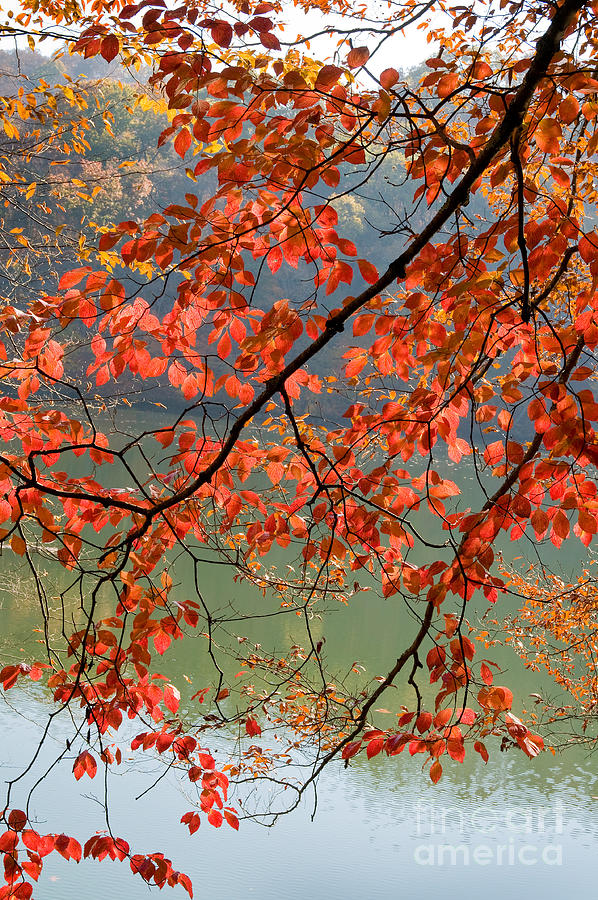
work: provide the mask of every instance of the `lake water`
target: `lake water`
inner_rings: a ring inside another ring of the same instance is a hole
[[[452,900],[538,895],[554,900],[566,893],[586,891],[598,873],[598,791],[595,758],[577,749],[555,757],[546,752],[532,762],[519,752],[500,753],[496,747],[487,766],[471,751],[464,765],[447,764],[440,784],[433,786],[418,757],[377,758],[369,763],[358,757],[348,768],[334,762],[318,781],[315,817],[313,793],[294,811],[269,828],[250,819],[242,821],[238,834],[226,826],[216,830],[204,823],[193,837],[179,821],[182,814],[193,807],[188,793],[190,784],[171,771],[150,793],[135,799],[164,769],[150,757],[109,778],[109,805],[112,831],[128,840],[134,852],[162,851],[194,881],[195,896],[219,900],[239,900],[250,895],[265,900],[370,898],[380,893],[396,898],[412,892],[425,898],[440,894]],[[353,660],[363,663],[371,677],[385,671],[405,642],[405,621],[392,598],[386,602],[370,592],[357,595],[349,608],[338,608],[313,623],[318,635],[326,635],[326,660],[332,671]],[[41,832],[64,831],[82,840],[105,827],[102,778],[76,783],[71,774],[73,755],[69,753],[36,788],[30,808]],[[45,860],[44,871],[34,896],[43,900],[98,899],[106,897],[147,898],[150,888],[131,873],[127,863],[86,861],[77,866],[52,855]],[[1,759],[4,780],[17,776],[29,760],[52,706],[42,686],[30,685],[11,690],[0,699]],[[5,557],[1,602],[0,663],[5,664],[27,657],[35,645],[39,614],[30,580]],[[180,686],[183,672],[192,678],[188,694],[205,685],[211,676],[202,639],[173,643],[160,668]],[[263,610],[268,602],[250,594],[221,568],[205,567],[201,586],[209,598]],[[58,717],[34,770],[17,785],[11,806],[21,807],[29,789],[64,748],[66,738],[72,736],[72,724],[66,716]],[[298,624],[280,615],[242,632],[265,646],[282,650],[296,639]],[[509,668],[503,681],[517,687],[523,697],[540,685],[514,658],[503,657]],[[260,805],[283,810],[289,801],[262,783],[258,788]],[[219,735],[214,751],[218,762],[226,756],[226,737]],[[45,565],[50,596],[54,588],[55,570],[50,560]],[[400,687],[386,704],[397,706],[407,698]],[[180,887],[173,896],[187,896]]]

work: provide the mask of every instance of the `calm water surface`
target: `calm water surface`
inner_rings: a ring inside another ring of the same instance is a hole
[[[291,814],[281,816],[271,829],[246,819],[237,834],[225,825],[217,831],[204,823],[192,838],[178,820],[193,804],[185,794],[190,785],[171,773],[141,799],[135,799],[161,771],[151,759],[137,763],[137,770],[110,777],[109,804],[113,833],[126,838],[135,852],[162,851],[193,879],[196,897],[230,900],[253,896],[262,900],[323,900],[369,898],[383,892],[386,897],[416,896],[471,900],[538,895],[551,900],[582,891],[598,881],[598,789],[595,758],[576,750],[556,758],[546,753],[533,762],[518,753],[493,752],[488,767],[472,752],[464,765],[447,765],[441,782],[435,787],[421,770],[421,758],[399,757],[329,767],[318,782],[316,817],[313,793]],[[356,597],[351,609],[340,609],[314,626],[327,636],[326,653],[331,669],[352,658],[364,664],[371,676],[385,671],[404,642],[406,625],[392,600],[383,601],[370,592]],[[105,827],[102,778],[74,783],[71,756],[56,766],[34,791],[31,809],[41,831],[65,831],[83,840]],[[48,856],[35,896],[41,900],[147,898],[151,890],[121,862],[68,864]],[[3,779],[16,777],[30,758],[51,707],[46,691],[31,684],[0,699],[1,759]],[[27,579],[3,561],[1,604],[0,663],[5,664],[23,657],[32,648],[32,629],[39,623],[36,602]],[[191,640],[171,646],[162,669],[180,685],[182,672],[192,674],[194,691],[211,677],[203,643]],[[73,729],[67,718],[58,718],[35,770],[19,784],[11,805],[20,806],[29,788],[53,762]],[[240,606],[265,608],[265,601],[250,596],[221,569],[206,569],[202,586],[208,598],[229,598]],[[262,645],[284,651],[296,637],[296,625],[283,615],[258,624]],[[504,681],[519,686],[523,696],[540,685],[513,660]],[[220,736],[215,758],[225,757],[225,739]],[[274,808],[284,807],[288,798],[271,795]],[[398,705],[408,698],[399,689],[390,704]],[[268,802],[268,786],[260,786],[262,804]],[[52,564],[47,563],[48,583],[52,584]],[[180,887],[172,896],[187,896]]]

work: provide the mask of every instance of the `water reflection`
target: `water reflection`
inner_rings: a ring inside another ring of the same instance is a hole
[[[135,799],[159,771],[151,757],[111,776],[108,789],[113,832],[126,838],[137,853],[161,850],[194,879],[196,896],[232,900],[254,895],[262,900],[305,900],[366,899],[380,892],[398,898],[409,892],[426,898],[440,892],[451,900],[490,899],[533,892],[552,900],[567,892],[584,890],[598,874],[595,852],[598,827],[597,788],[591,760],[577,750],[556,759],[547,753],[533,761],[513,752],[501,754],[495,749],[488,767],[472,753],[463,766],[447,764],[442,781],[435,787],[407,752],[391,759],[378,757],[369,763],[357,757],[347,769],[336,763],[323,773],[317,787],[317,816],[311,821],[316,798],[310,794],[292,815],[281,817],[272,829],[244,820],[238,834],[227,828],[216,830],[204,824],[193,838],[179,822],[182,814],[193,807],[188,783],[173,772],[139,800]],[[385,601],[373,591],[356,595],[349,608],[333,609],[312,624],[316,638],[326,636],[326,663],[330,670],[342,672],[353,660],[364,666],[370,678],[386,671],[413,624],[396,598]],[[66,831],[83,840],[105,827],[101,778],[86,783],[83,794],[71,774],[73,754],[69,752],[36,790],[31,804],[42,831]],[[113,897],[146,898],[149,888],[132,875],[125,864],[84,862],[78,867],[51,856],[47,858],[38,893],[44,900]],[[4,780],[16,777],[31,756],[50,708],[49,694],[38,684],[11,690],[0,703],[1,753]],[[4,664],[24,658],[36,649],[39,604],[25,570],[5,567],[5,591],[0,597],[3,626],[0,647]],[[184,674],[192,679],[182,703],[191,717],[200,714],[188,697],[214,678],[203,637],[172,644],[160,668],[182,688]],[[293,612],[255,622],[239,622],[227,631],[284,653],[304,632]],[[224,578],[222,568],[202,568],[202,589],[209,598],[245,611],[267,608],[262,596]],[[34,772],[20,783],[13,802],[16,807],[42,772],[62,752],[73,731],[67,714],[56,719],[47,745]],[[509,683],[517,685],[521,695],[538,689],[537,678],[509,656]],[[50,606],[66,585],[68,577],[50,559],[43,562]],[[404,685],[383,700],[390,713],[379,713],[381,727],[388,726],[394,710],[411,699]],[[258,786],[263,805],[283,809],[287,798],[265,782]],[[226,652],[219,661],[232,684],[240,666]],[[216,744],[217,758],[226,753],[223,735]],[[52,635],[59,637],[60,615],[51,622]]]
[[[233,900],[252,894],[262,900],[371,897],[380,891],[401,896],[408,890],[427,897],[438,891],[450,898],[495,898],[532,891],[554,900],[566,890],[583,890],[598,873],[595,850],[598,827],[598,813],[591,798],[598,791],[587,761],[576,753],[562,758],[542,757],[533,763],[518,755],[498,755],[487,768],[477,759],[449,769],[440,784],[434,787],[419,771],[415,761],[402,756],[328,769],[318,785],[318,812],[312,823],[313,795],[299,809],[269,830],[246,820],[238,833],[202,827],[192,839],[177,822],[189,806],[172,776],[136,803],[132,798],[141,785],[145,786],[145,773],[137,771],[113,780],[110,801],[114,832],[127,837],[135,849],[150,851],[160,848],[194,878],[197,896]],[[43,830],[65,829],[82,838],[103,827],[99,778],[81,796],[71,777],[68,760],[37,789],[33,805]],[[98,899],[107,895],[140,898],[148,896],[148,888],[132,876],[124,864],[86,862],[77,867],[49,856],[40,884],[40,897]],[[20,693],[18,715],[3,705],[0,711],[5,779],[21,767],[24,747],[32,746],[39,729],[33,724],[47,711],[36,697]],[[61,743],[60,727],[54,732],[54,742]]]

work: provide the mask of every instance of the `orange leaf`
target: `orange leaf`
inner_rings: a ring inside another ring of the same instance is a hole
[[[548,154],[558,154],[560,150],[560,145],[559,141],[562,131],[558,122],[550,117],[546,117],[540,121],[534,133],[534,139],[539,149]]]
[[[335,65],[324,65],[318,74],[315,84],[315,89],[321,91],[327,91],[337,83],[344,71]]]
[[[363,46],[351,49],[347,57],[347,65],[351,68],[358,68],[364,65],[369,60],[370,53],[367,47]]]
[[[435,785],[440,779],[442,774],[442,766],[438,760],[436,759],[433,763],[430,769],[430,778]]]
[[[437,86],[437,93],[440,98],[446,98],[456,90],[459,84],[459,76],[455,73],[445,73],[439,80]]]
[[[380,84],[385,90],[389,90],[399,79],[399,74],[397,70],[393,68],[388,68],[383,70],[380,76]]]
[[[371,328],[375,320],[375,314],[366,314],[357,317],[354,321],[353,326],[353,336],[361,336],[367,333]]]
[[[568,95],[559,103],[559,115],[562,121],[566,124],[571,124],[578,116],[580,108],[578,101],[573,95]]]
[[[177,135],[174,142],[174,147],[177,154],[183,159],[192,142],[192,136],[190,131],[186,128],[182,128]]]
[[[361,259],[358,262],[359,269],[362,276],[365,281],[371,284],[375,284],[379,278],[378,272],[375,266],[371,262]]]
[[[10,544],[11,544],[11,548],[17,555],[24,556],[26,552],[27,548],[25,541],[18,535],[16,534],[12,536]]]
[[[513,699],[513,694],[508,688],[496,686],[497,687],[489,687],[481,689],[478,695],[478,700],[483,707],[497,711],[503,711],[511,708]]]

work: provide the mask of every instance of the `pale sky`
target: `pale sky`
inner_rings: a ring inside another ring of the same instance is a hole
[[[407,69],[434,55],[434,45],[427,42],[425,32],[412,26],[406,36],[398,34],[389,39],[367,66],[377,75],[385,68]],[[275,31],[280,40],[288,40],[298,33],[304,37],[319,30],[328,22],[339,27],[353,27],[358,23],[358,19],[344,19],[340,16],[325,16],[315,9],[306,14],[289,4],[282,15],[286,21],[285,32]],[[321,38],[311,42],[310,55],[321,59],[330,58],[334,53],[337,39]],[[39,46],[39,51],[46,55],[51,55],[59,46],[57,42],[48,40]],[[355,40],[355,46],[366,45],[373,51],[377,38],[366,36]],[[0,42],[2,49],[9,50],[10,44],[14,45],[14,37],[1,37]],[[25,38],[18,40],[19,46],[27,47],[27,42]],[[13,10],[18,10],[18,4],[14,4]],[[369,14],[375,14],[373,7]],[[387,12],[386,4],[383,10]],[[345,48],[342,55],[346,55]]]

